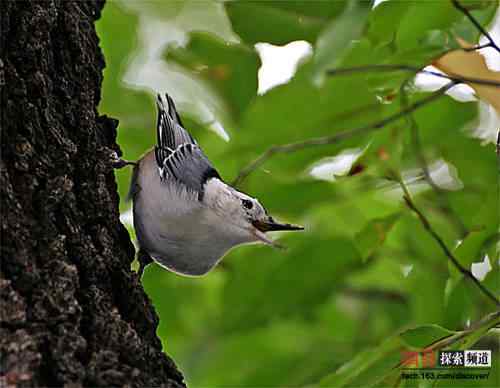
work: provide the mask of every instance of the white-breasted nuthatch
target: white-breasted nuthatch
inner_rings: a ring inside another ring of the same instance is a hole
[[[174,272],[185,275],[197,276],[205,274],[217,264],[228,250],[237,245],[259,241],[271,245],[277,245],[264,234],[269,231],[292,230],[303,230],[301,226],[276,222],[257,200],[237,190],[224,182],[196,142],[183,125],[170,96],[166,95],[166,106],[162,97],[158,95],[157,145],[143,156],[135,165],[131,183],[130,196],[133,201],[134,226],[140,250],[138,257],[140,264],[139,277],[152,258],[161,265]]]

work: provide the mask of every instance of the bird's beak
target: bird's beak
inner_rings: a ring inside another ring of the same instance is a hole
[[[304,227],[297,225],[282,223],[276,222],[271,216],[266,220],[257,220],[252,222],[252,225],[257,229],[262,232],[275,231],[284,231],[303,230]]]
[[[254,228],[253,233],[257,239],[276,248],[284,249],[285,247],[267,237],[264,233],[270,231],[302,230],[305,229],[301,226],[289,224],[284,224],[276,222],[271,216],[266,220],[258,220],[251,222]]]

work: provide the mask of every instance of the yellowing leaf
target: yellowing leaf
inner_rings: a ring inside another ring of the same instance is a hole
[[[484,57],[476,51],[467,52],[462,50],[457,50],[448,53],[436,60],[433,65],[447,74],[465,77],[489,80],[500,82],[500,72],[493,71],[488,68]],[[500,89],[497,87],[480,85],[471,83],[467,84],[474,89],[479,98],[489,103],[500,113]],[[460,39],[456,39],[463,48],[471,47],[470,44]]]

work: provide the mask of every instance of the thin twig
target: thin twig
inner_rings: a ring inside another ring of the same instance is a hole
[[[346,75],[355,73],[374,72],[389,72],[400,71],[425,74],[445,79],[459,83],[465,83],[496,87],[500,87],[500,82],[498,81],[464,76],[454,73],[445,74],[436,71],[426,70],[416,66],[404,64],[371,64],[367,65],[363,65],[346,68],[331,69],[326,72],[329,76]]]
[[[451,262],[456,268],[460,272],[467,278],[473,282],[497,307],[500,307],[500,300],[490,291],[485,287],[482,284],[470,271],[463,267],[446,245],[442,239],[433,228],[426,216],[416,207],[406,186],[400,178],[399,182],[404,193],[403,197],[407,205],[418,217],[424,227],[438,244]]]
[[[399,118],[409,113],[403,110],[394,115],[375,123],[362,127],[337,133],[335,135],[319,138],[315,138],[300,142],[272,146],[240,171],[238,175],[231,184],[236,185],[240,184],[250,173],[261,165],[275,154],[280,153],[287,153],[312,146],[332,144],[345,139],[350,138],[359,133],[378,129]],[[462,76],[457,74],[444,74],[434,71],[424,70],[416,66],[403,64],[399,65],[385,64],[374,64],[347,68],[333,69],[326,72],[330,75],[342,75],[354,73],[371,71],[378,72],[404,71],[427,74],[450,80],[450,82],[433,94],[428,97],[429,101],[422,99],[423,105],[418,102],[408,108],[412,112],[443,94],[452,87],[460,83],[468,83],[496,87],[500,87],[500,82],[492,80],[482,79]]]
[[[440,210],[445,214],[450,216],[451,221],[455,224],[462,238],[467,234],[467,229],[459,218],[453,216],[453,211],[447,199],[443,194],[443,190],[439,187],[431,176],[426,158],[425,158],[421,143],[418,125],[415,120],[412,113],[407,115],[407,120],[409,124],[410,132],[412,137],[415,154],[419,164],[422,169],[424,177],[426,181],[434,191],[436,193]],[[407,80],[401,85],[400,89],[401,101],[403,108],[408,107],[408,97],[406,90],[409,80]]]
[[[461,48],[463,51],[470,52],[479,50],[485,48],[491,47],[491,44],[489,43],[485,43],[485,44],[473,46],[471,47],[463,47]]]
[[[488,334],[500,321],[500,311],[495,311],[482,318],[481,320],[475,323],[470,327],[458,332],[444,336],[424,347],[420,347],[420,353],[425,354],[427,353],[445,349],[453,349],[460,348],[461,344],[457,344],[471,334],[479,332],[482,332],[478,339],[479,340]],[[403,360],[397,363],[392,369],[397,376],[395,387],[399,387],[399,382],[401,378],[400,368],[405,367],[405,361]],[[373,386],[379,386],[387,379],[387,375],[382,375],[371,382]],[[406,346],[402,346],[401,350],[405,350]]]
[[[412,136],[416,155],[418,159],[424,174],[425,179],[429,184],[436,192],[440,191],[439,188],[431,177],[427,162],[424,155],[422,151],[418,128],[417,124],[411,112],[407,117],[407,118]],[[406,92],[406,88],[407,82],[404,82],[400,89],[401,98],[402,106],[405,107],[408,105],[408,97]]]
[[[493,47],[496,51],[500,53],[500,48],[495,42],[491,36],[469,11],[467,8],[460,4],[459,0],[451,0],[454,7],[463,13],[477,29],[479,31],[488,39],[489,43],[481,46],[481,48],[488,47]]]
[[[460,332],[448,335],[428,345],[424,348],[422,348],[422,353],[432,352],[451,347],[472,333],[482,330],[487,334],[499,321],[500,315],[500,311],[495,311],[474,324],[473,326]],[[400,361],[394,369],[398,369],[404,366],[404,361]],[[378,385],[386,377],[384,376],[375,381],[375,385]],[[399,382],[401,379],[401,374],[399,374],[396,385],[393,386],[399,386]]]
[[[393,302],[401,304],[407,304],[408,302],[407,297],[404,295],[395,291],[393,291],[375,288],[371,288],[361,289],[346,286],[339,291],[349,296],[355,297],[367,300],[380,300]]]
[[[496,146],[497,167],[497,185],[496,189],[497,207],[497,215],[498,213],[498,209],[500,209],[500,127],[499,127],[497,135]],[[497,231],[500,231],[500,227],[499,222],[500,222],[497,218]]]
[[[458,83],[454,81],[450,81],[449,83],[428,96],[417,101],[406,108],[381,120],[356,128],[339,132],[333,135],[329,136],[314,138],[303,141],[279,145],[272,146],[242,169],[231,184],[235,186],[242,183],[245,178],[256,169],[275,154],[291,152],[308,148],[313,146],[330,145],[346,139],[351,138],[357,135],[362,134],[381,129],[387,125],[426,105],[444,95],[449,89]]]
[[[500,311],[495,311],[482,318],[481,320],[475,323],[470,327],[464,330],[441,339],[431,344],[425,348],[425,351],[430,351],[442,349],[447,348],[463,339],[465,337],[470,334],[480,330],[485,330],[486,333],[498,324],[500,317]]]
[[[496,148],[496,152],[499,158],[500,158],[500,128],[498,131],[497,137]],[[500,164],[499,162],[499,167],[500,165]],[[500,162],[500,160],[498,161]]]

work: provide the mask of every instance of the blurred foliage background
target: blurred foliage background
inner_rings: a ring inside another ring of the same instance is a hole
[[[306,232],[278,236],[288,248],[285,252],[254,244],[233,249],[216,269],[203,278],[183,278],[154,265],[148,267],[142,281],[160,316],[159,334],[165,349],[182,369],[190,386],[300,386],[316,384],[327,386],[411,385],[500,386],[498,367],[498,335],[486,329],[500,321],[492,320],[448,347],[493,349],[494,366],[488,380],[423,382],[399,380],[400,351],[422,348],[472,325],[499,307],[453,267],[439,245],[403,201],[403,191],[393,178],[400,176],[412,194],[412,199],[463,266],[473,271],[493,294],[499,295],[499,174],[494,143],[499,124],[491,99],[476,99],[468,86],[461,86],[418,110],[376,131],[365,131],[337,143],[274,155],[241,183],[239,188],[258,198],[278,218],[306,225]],[[477,45],[481,35],[468,18],[448,1],[385,1],[375,7],[370,1],[108,1],[97,27],[106,61],[100,112],[119,119],[119,141],[126,159],[135,160],[154,145],[156,116],[154,98],[157,91],[172,94],[187,127],[228,183],[249,163],[271,146],[296,142],[370,124],[395,113],[436,90],[436,79],[405,72],[357,72],[344,75],[329,75],[326,70],[373,64],[406,64],[423,67],[458,46],[456,37]],[[490,25],[498,8],[498,1],[460,0],[483,26]],[[126,194],[131,171],[117,171],[123,218],[134,240]],[[287,81],[286,73],[297,68],[293,77]],[[262,82],[271,74],[271,85]]]

